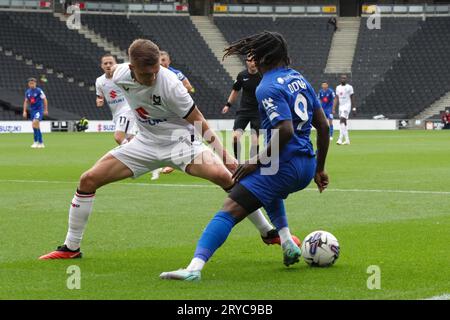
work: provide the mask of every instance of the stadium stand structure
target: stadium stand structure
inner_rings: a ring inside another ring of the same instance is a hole
[[[368,29],[366,25],[367,23],[367,18],[361,18],[360,31],[352,67],[352,84],[357,94],[355,94],[356,104],[360,106],[373,89],[376,84],[382,80],[385,73],[396,59],[399,59],[398,54],[401,48],[407,45],[409,37],[416,32],[419,27],[420,18],[386,18],[382,20],[382,29]],[[376,110],[371,111],[367,108],[362,108],[362,112],[361,117],[367,117],[376,112]]]
[[[108,108],[97,108],[95,105],[95,92],[91,92],[85,87],[80,87],[75,83],[70,83],[64,78],[60,78],[55,74],[45,74],[47,82],[45,83],[39,81],[38,86],[42,88],[48,97],[49,105],[49,119],[79,120],[83,115],[89,119],[107,119],[111,118],[111,114]],[[0,100],[3,100],[9,107],[2,110],[7,110],[8,116],[2,112],[0,115],[0,119],[7,120],[22,120],[22,114],[21,109],[24,99],[24,93],[27,87],[26,79],[33,76],[39,79],[39,76],[43,70],[38,70],[32,65],[27,65],[24,60],[17,60],[15,55],[10,56],[6,56],[4,52],[0,52],[0,65],[2,65],[2,72],[0,72]],[[14,116],[11,112],[14,112]]]
[[[101,73],[98,62],[101,56],[106,53],[81,36],[75,31],[69,29],[50,13],[36,12],[0,12],[0,44],[3,50],[0,54],[4,68],[0,76],[1,80],[0,87],[22,94],[26,88],[26,79],[37,74],[45,74],[48,79],[47,83],[41,85],[48,96],[49,101],[50,117],[70,119],[76,119],[83,116],[93,119],[107,119],[111,117],[110,112],[107,108],[100,109],[95,107],[95,92],[89,89],[95,82],[96,77]],[[12,54],[9,58],[2,53],[10,50]],[[43,70],[36,70],[35,65],[41,65]],[[32,66],[26,65],[26,60],[32,61]],[[46,73],[47,68],[53,70],[53,74]],[[19,61],[14,58],[20,56],[24,59]],[[58,77],[58,74],[64,74],[63,78]],[[71,77],[74,82],[68,82]],[[84,87],[78,84],[84,82]],[[22,105],[22,100],[18,106]]]
[[[263,17],[247,17],[243,16],[229,17],[218,16],[213,18],[215,23],[225,36],[226,40],[230,43],[246,36],[266,30],[276,31],[282,34],[287,40],[293,67],[303,73],[315,88],[319,87],[321,82],[326,81],[335,82],[335,75],[324,75],[325,68],[333,34],[333,30],[327,30],[327,24],[328,18],[320,17],[309,18],[287,17],[278,17],[275,19]]]
[[[426,21],[420,21],[418,30],[409,37],[405,46],[400,49],[397,57],[370,93],[360,105],[368,116],[383,114],[393,118],[411,118],[450,91],[450,79],[448,75],[450,68],[450,60],[448,56],[450,49],[450,43],[447,38],[450,33],[450,19],[446,17],[427,17]],[[389,19],[384,19],[384,24]]]
[[[118,46],[123,50],[127,50],[131,39],[138,38],[147,38],[157,43],[161,50],[165,50],[170,53],[173,67],[181,70],[188,78],[196,90],[194,99],[206,117],[222,118],[220,110],[227,98],[232,82],[231,78],[214,55],[190,20],[188,16],[132,16],[116,15],[118,16],[86,14],[81,17],[82,23]],[[111,30],[123,30],[120,32],[111,32]],[[231,117],[230,114],[224,117]]]
[[[428,17],[424,20],[416,17],[384,17],[381,30],[370,30],[366,28],[366,18],[361,19],[360,31],[352,67],[352,80],[359,109],[358,118],[370,118],[381,113],[390,118],[411,118],[450,91],[450,81],[448,77],[450,44],[448,37],[450,30],[450,19],[446,17]],[[48,82],[41,85],[48,95],[52,116],[62,119],[75,119],[84,116],[90,119],[107,119],[111,117],[108,108],[95,108],[95,94],[91,86],[101,73],[98,60],[106,52],[75,31],[68,28],[50,13],[38,12],[0,12],[0,62],[3,68],[0,77],[0,100],[13,100],[15,95],[23,96],[28,77],[46,73],[47,69],[53,69],[54,74],[47,74]],[[220,110],[230,91],[232,80],[199,33],[188,16],[163,15],[159,16],[92,14],[82,14],[82,23],[123,50],[127,49],[132,39],[142,37],[154,40],[162,49],[170,52],[174,67],[183,71],[196,89],[194,99],[208,118],[229,118],[233,114],[221,115]],[[282,33],[288,41],[293,67],[301,71],[318,90],[321,81],[328,81],[333,88],[338,84],[338,75],[324,73],[333,34],[332,30],[327,30],[327,17],[296,17],[214,16],[214,22],[229,42],[263,30],[273,30]],[[0,109],[0,119],[21,119],[21,112],[10,108],[7,101]],[[36,70],[36,64],[42,64],[43,70]],[[6,56],[4,51],[11,51],[12,55]],[[74,82],[68,82],[68,77],[74,77]],[[26,64],[31,58],[33,65]],[[57,73],[65,74],[62,79]]]

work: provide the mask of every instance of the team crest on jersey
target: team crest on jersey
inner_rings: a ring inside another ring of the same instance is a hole
[[[159,96],[153,95],[153,105],[161,105],[161,97]]]

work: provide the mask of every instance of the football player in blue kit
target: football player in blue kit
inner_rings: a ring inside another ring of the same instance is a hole
[[[37,82],[36,78],[28,78],[28,88],[25,93],[25,99],[23,105],[23,118],[28,119],[27,107],[30,106],[30,117],[29,117],[32,121],[32,126],[34,134],[34,143],[30,146],[33,148],[43,148],[45,147],[43,142],[42,135],[40,128],[40,121],[42,121],[44,115],[47,116],[48,114],[48,102],[46,97],[42,89],[36,86]]]
[[[192,281],[200,280],[203,267],[218,248],[224,243],[234,226],[257,208],[264,207],[280,235],[284,262],[286,267],[299,261],[301,250],[292,240],[288,224],[283,200],[290,194],[306,188],[313,178],[320,192],[327,188],[329,181],[325,168],[325,161],[329,144],[329,125],[312,86],[300,73],[288,67],[290,61],[285,40],[279,33],[264,31],[264,32],[239,40],[226,49],[224,57],[237,54],[247,56],[254,60],[263,77],[256,91],[262,128],[266,130],[266,147],[254,157],[238,167],[233,176],[236,183],[229,194],[222,207],[206,227],[197,245],[193,259],[186,269],[162,273],[159,278]],[[317,131],[317,152],[315,153],[310,138],[310,133],[313,125]]]
[[[330,130],[330,140],[333,140],[333,105],[335,96],[335,92],[330,88],[327,82],[323,82],[320,90],[318,96],[320,102],[326,116],[329,122]]]

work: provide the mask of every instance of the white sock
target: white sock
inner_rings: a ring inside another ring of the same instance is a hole
[[[284,227],[278,231],[278,233],[280,237],[281,244],[285,243],[287,241],[293,241],[292,238],[292,236],[288,227]]]
[[[203,260],[199,258],[193,258],[190,264],[189,265],[186,269],[188,271],[201,271],[203,268],[206,262]]]
[[[345,129],[345,138],[348,142],[349,138],[348,131],[348,127],[346,124]]]
[[[275,228],[269,223],[269,222],[264,215],[260,209],[258,209],[246,217],[255,225],[255,226],[263,237],[267,236],[268,231],[269,231]]]
[[[95,194],[86,195],[84,194],[78,194],[78,192],[74,195],[69,212],[69,225],[68,232],[66,237],[65,244],[69,249],[74,250],[79,249],[84,230],[88,220],[88,218],[92,210]]]
[[[346,127],[344,123],[340,123],[340,129],[339,140],[342,140],[345,135],[345,133]]]

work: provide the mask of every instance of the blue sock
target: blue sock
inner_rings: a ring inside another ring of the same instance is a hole
[[[41,143],[43,143],[42,134],[41,130],[39,129],[37,129],[38,142]]]
[[[37,129],[33,128],[34,142],[38,142],[38,136]]]
[[[198,242],[194,257],[199,258],[206,262],[207,262],[217,249],[224,243],[232,229],[236,223],[235,219],[230,213],[223,211],[219,211],[210,222],[205,229],[199,241]]]
[[[333,135],[334,129],[333,130],[333,125],[331,125],[330,128],[330,137],[334,136]]]
[[[285,227],[288,227],[288,224],[283,199],[276,199],[269,205],[264,207],[271,221],[276,228],[278,230],[279,230]]]

